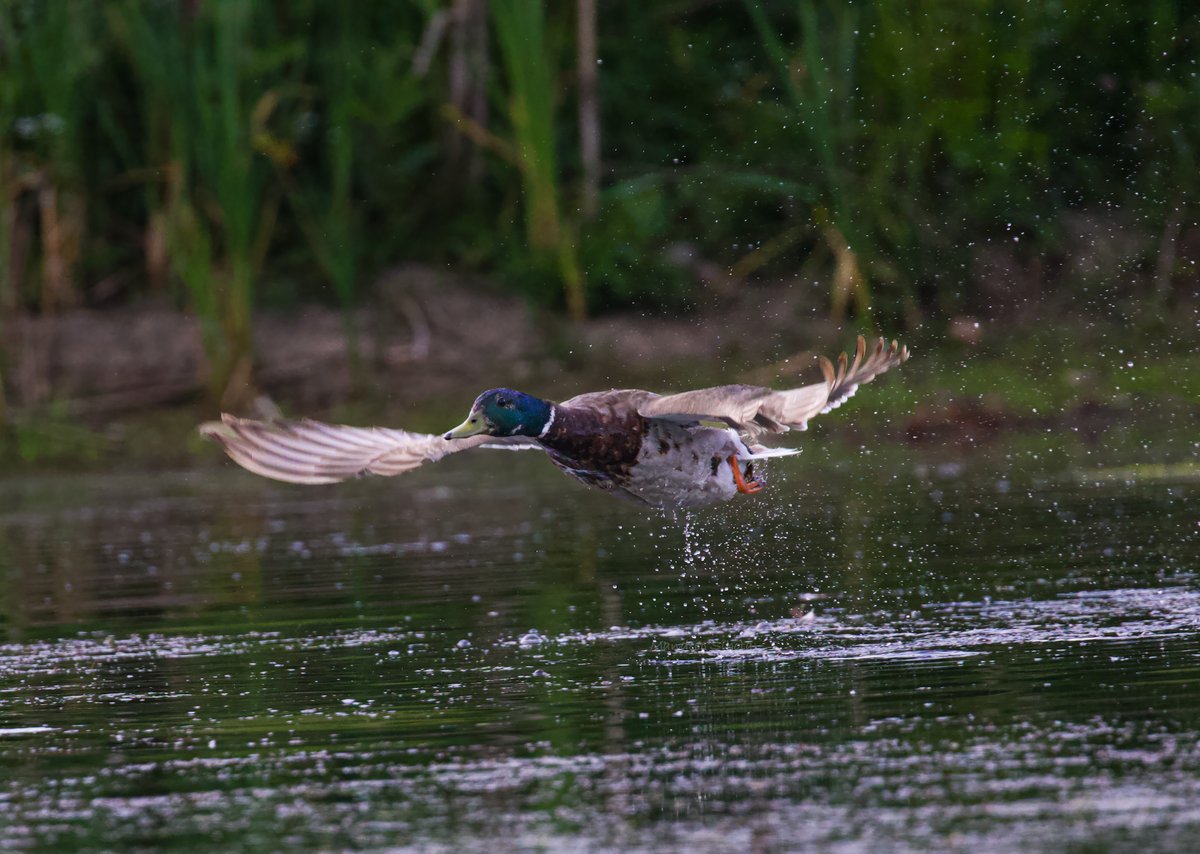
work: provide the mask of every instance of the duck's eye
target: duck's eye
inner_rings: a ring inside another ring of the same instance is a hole
[[[502,408],[511,408],[513,404],[509,399],[503,398],[499,398],[497,401],[497,405]]]

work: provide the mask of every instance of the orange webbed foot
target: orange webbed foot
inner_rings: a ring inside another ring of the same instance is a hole
[[[763,484],[756,480],[746,481],[742,475],[738,465],[736,454],[732,454],[729,458],[734,480],[737,487],[738,492],[742,494],[755,494],[762,491],[764,487]]]

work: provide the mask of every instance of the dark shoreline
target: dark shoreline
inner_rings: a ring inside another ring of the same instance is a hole
[[[600,387],[641,387],[664,391],[734,381],[783,387],[816,379],[815,354],[833,355],[852,346],[856,330],[836,326],[805,304],[803,291],[794,285],[754,288],[687,316],[610,315],[575,324],[537,311],[476,281],[418,268],[398,271],[377,288],[373,307],[345,315],[324,305],[255,314],[256,403],[218,405],[206,398],[199,323],[185,312],[157,303],[106,310],[76,310],[25,321],[7,341],[10,361],[7,422],[0,421],[0,460],[10,473],[65,468],[103,469],[120,465],[172,466],[219,458],[193,436],[192,426],[226,408],[248,415],[263,407],[345,423],[381,423],[434,432],[459,419],[465,406],[485,386],[512,385],[557,398]],[[915,353],[903,369],[866,388],[830,429],[851,441],[867,436],[926,447],[969,448],[1021,433],[1057,432],[1099,442],[1110,428],[1150,419],[1194,421],[1200,408],[1200,333],[1182,311],[1179,329],[1137,333],[1109,318],[1063,316],[1048,324],[956,318],[935,335],[928,327],[900,337]],[[1148,342],[1140,355],[1137,337]]]

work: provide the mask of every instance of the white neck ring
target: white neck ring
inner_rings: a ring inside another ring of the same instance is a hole
[[[556,408],[552,405],[550,409],[550,415],[545,425],[536,438],[541,439],[545,437],[551,428],[555,420],[556,412]]]

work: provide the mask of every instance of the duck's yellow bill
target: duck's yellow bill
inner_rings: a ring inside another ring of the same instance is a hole
[[[483,433],[486,429],[486,425],[482,416],[473,413],[468,419],[458,426],[444,434],[443,438],[448,439],[460,439],[465,438]]]

